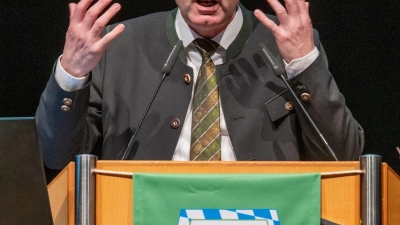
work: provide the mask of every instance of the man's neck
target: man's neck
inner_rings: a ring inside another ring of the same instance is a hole
[[[242,26],[243,22],[243,15],[241,9],[239,8],[235,15],[233,19],[227,27],[214,35],[211,39],[217,42],[225,49],[230,45],[237,36]],[[178,11],[176,23],[175,28],[177,32],[178,38],[182,40],[185,47],[189,45],[194,39],[200,37],[198,36],[204,37],[196,32],[191,28],[188,25],[184,20],[179,11]]]

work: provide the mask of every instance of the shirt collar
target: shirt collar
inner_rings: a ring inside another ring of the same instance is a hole
[[[237,6],[237,11],[234,18],[231,22],[226,29],[221,32],[212,39],[218,43],[226,50],[235,39],[239,33],[243,24],[243,16],[241,8]],[[182,40],[184,48],[191,44],[194,39],[201,37],[196,32],[192,30],[184,20],[179,9],[176,16],[175,27],[178,37]]]

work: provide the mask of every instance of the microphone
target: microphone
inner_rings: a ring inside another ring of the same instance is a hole
[[[162,71],[162,78],[159,83],[154,94],[141,119],[136,130],[135,131],[123,152],[123,156],[122,156],[121,160],[125,160],[128,156],[132,147],[134,140],[146,116],[158,92],[163,82],[165,77],[170,74],[174,66],[179,55],[179,53],[183,45],[183,43],[180,39],[175,45],[172,50],[167,60],[163,66]]]
[[[285,77],[286,72],[285,71],[280,64],[278,64],[276,59],[275,58],[269,50],[264,44],[260,43],[259,45],[266,58],[268,63],[276,76],[280,76],[292,94],[299,105],[302,111],[308,120],[311,124],[313,128],[317,133],[327,149],[329,154],[333,157],[335,161],[339,161],[338,160],[334,152],[314,122],[309,114],[304,107],[302,103],[298,97]]]
[[[172,70],[172,69],[175,64],[181,49],[183,45],[183,43],[180,39],[175,45],[170,54],[162,69],[162,74],[169,75]]]

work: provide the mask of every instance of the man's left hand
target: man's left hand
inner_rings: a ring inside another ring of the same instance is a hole
[[[278,25],[267,17],[263,12],[257,9],[254,13],[257,18],[271,31],[275,38],[279,50],[284,60],[288,63],[295,59],[303,57],[313,51],[315,47],[313,36],[313,29],[310,17],[309,16],[309,3],[304,0],[285,0],[285,7],[277,0],[266,0],[275,12],[280,23],[279,25]]]

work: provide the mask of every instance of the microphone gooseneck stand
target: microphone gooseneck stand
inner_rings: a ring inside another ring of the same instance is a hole
[[[300,100],[284,75],[286,74],[285,70],[278,64],[276,59],[264,44],[260,43],[259,45],[266,58],[268,63],[276,76],[280,76],[294,97],[299,106],[300,106],[301,110],[311,124],[314,129],[318,134],[320,138],[324,144],[329,153],[335,161],[339,161],[338,160],[334,152],[328,143],[323,135],[320,131],[315,123],[309,114],[304,107],[301,101]]]
[[[137,128],[134,133],[131,137],[123,152],[123,154],[121,160],[126,160],[129,154],[133,144],[136,136],[148,112],[166,76],[170,74],[175,63],[178,57],[183,44],[181,40],[179,40],[175,45],[162,69],[162,78],[159,83],[154,94],[145,111],[139,123]]]

